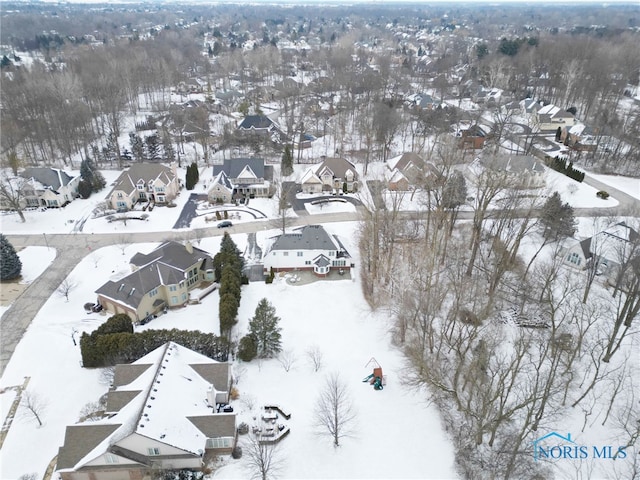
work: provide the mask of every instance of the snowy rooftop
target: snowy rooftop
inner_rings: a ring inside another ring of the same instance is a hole
[[[212,408],[207,399],[207,392],[215,389],[211,382],[203,378],[198,372],[213,364],[228,366],[172,342],[168,342],[131,364],[117,366],[114,378],[115,389],[109,392],[108,406],[121,403],[116,414],[107,419],[84,424],[85,428],[102,429],[104,438],[78,459],[77,454],[74,462],[68,462],[73,456],[68,453],[78,447],[70,444],[68,428],[65,446],[61,450],[62,461],[58,466],[62,468],[78,468],[105,453],[109,447],[132,434],[136,433],[197,455],[204,450],[207,437],[190,419],[194,417],[219,416],[227,414],[214,414]],[[70,428],[76,430],[81,425]],[[128,383],[119,386],[124,380]]]

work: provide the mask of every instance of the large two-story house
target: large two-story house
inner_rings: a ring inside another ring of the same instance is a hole
[[[576,241],[561,253],[564,264],[579,269],[594,268],[598,276],[603,276],[610,284],[616,284],[620,273],[620,267],[629,261],[633,256],[637,257],[640,249],[640,233],[624,222],[619,222],[581,241]]]
[[[307,225],[291,233],[287,233],[277,236],[266,250],[263,259],[264,272],[267,276],[271,271],[276,272],[298,270],[309,270],[322,277],[328,275],[331,270],[337,270],[348,271],[352,266],[350,255],[336,235],[330,235],[321,225]]]
[[[214,282],[213,258],[205,251],[194,247],[188,242],[186,246],[171,240],[162,244],[148,254],[137,253],[130,260],[132,273],[117,281],[109,281],[96,290],[98,302],[106,310],[114,314],[127,313],[134,322],[140,321],[166,308],[183,306],[189,301],[189,291],[199,286],[204,282]]]
[[[160,164],[138,163],[133,165],[119,176],[107,198],[112,208],[118,210],[129,210],[138,202],[144,203],[167,204],[174,200],[179,191],[179,183],[175,164],[169,167]]]
[[[323,185],[323,190],[330,191],[334,189],[343,190],[346,183],[347,192],[353,192],[357,190],[358,186],[358,174],[354,164],[343,158],[334,158],[330,157],[324,159],[322,163],[314,170],[315,176],[321,180]]]
[[[80,176],[72,176],[60,169],[45,167],[34,167],[26,169],[19,174],[25,179],[22,189],[26,207],[61,207],[73,201],[78,196],[78,185],[80,181]]]
[[[208,194],[210,199],[225,195],[221,185],[227,188],[232,187],[232,197],[246,197],[250,198],[259,197],[267,197],[271,195],[270,182],[266,177],[267,169],[262,158],[232,158],[230,159],[225,159],[223,165],[214,165],[213,170],[213,181],[210,186]],[[224,172],[224,176],[220,176],[220,172]]]
[[[83,422],[66,428],[64,443],[58,453],[56,471],[62,480],[140,480],[151,477],[154,472],[182,469],[197,470],[203,468],[205,455],[231,452],[235,443],[236,415],[232,412],[218,411],[217,406],[228,402],[231,383],[231,372],[229,363],[218,362],[173,342],[167,342],[131,364],[120,364],[115,367],[112,387],[107,393],[105,415],[102,419]]]
[[[570,127],[576,124],[576,120],[573,114],[564,110],[554,105],[550,104],[542,107],[533,114],[534,122],[533,122],[540,132],[554,132],[559,128]]]

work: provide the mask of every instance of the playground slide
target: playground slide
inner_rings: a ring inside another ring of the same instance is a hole
[[[372,374],[369,375],[362,380],[362,382],[367,382],[371,380],[374,376],[373,372]]]

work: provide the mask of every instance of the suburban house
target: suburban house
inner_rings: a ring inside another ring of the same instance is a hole
[[[576,120],[573,114],[563,110],[556,106],[550,104],[540,108],[534,115],[534,119],[533,124],[537,126],[539,131],[544,132],[555,132],[558,127],[570,127],[576,124]]]
[[[545,169],[543,165],[536,157],[532,156],[502,155],[491,155],[478,158],[471,163],[468,169],[473,177],[476,177],[485,169],[494,171],[502,174],[505,186],[509,186],[509,188],[539,188],[545,185],[544,173]]]
[[[457,134],[459,138],[459,148],[475,150],[482,149],[486,140],[488,133],[485,129],[478,125],[474,124],[465,129],[460,130]]]
[[[596,133],[593,129],[580,122],[570,127],[565,127],[561,129],[560,140],[573,149],[577,151],[596,151],[598,144]]]
[[[44,167],[34,167],[32,168],[27,168],[19,175],[26,180],[22,188],[26,207],[61,207],[69,203],[78,196],[78,185],[80,181],[80,176],[73,177],[62,170],[54,168]]]
[[[224,171],[220,171],[214,178],[208,188],[208,199],[210,203],[230,203],[233,197],[234,187]]]
[[[432,110],[438,107],[442,103],[435,99],[430,95],[425,93],[418,93],[407,96],[406,102],[410,108],[426,110]]]
[[[242,132],[263,135],[279,140],[282,134],[281,128],[270,118],[264,115],[247,115],[238,126],[237,129]]]
[[[324,184],[320,178],[316,174],[313,167],[307,169],[301,178],[300,182],[302,193],[311,194],[315,194],[322,193]]]
[[[428,176],[437,173],[433,165],[424,161],[419,155],[413,152],[407,152],[401,155],[392,158],[386,161],[387,166],[386,177],[388,189],[394,191],[408,191],[413,187],[422,184],[424,179]]]
[[[624,222],[619,222],[593,236],[572,244],[569,248],[563,251],[563,262],[567,265],[575,268],[584,269],[592,262],[597,261],[598,265],[594,266],[597,275],[603,275],[611,283],[616,283],[619,271],[619,267],[630,259],[633,254],[637,256],[640,248],[640,234]]]
[[[127,313],[134,322],[142,321],[152,315],[165,309],[183,306],[189,301],[189,291],[201,286],[205,282],[214,282],[213,258],[205,251],[194,247],[189,243],[185,245],[172,241],[167,241],[148,254],[137,253],[130,260],[132,273],[117,281],[109,281],[96,290],[99,304],[106,310],[114,314]]]
[[[214,181],[209,191],[211,194],[211,188],[215,189],[212,195],[216,195],[216,187],[215,181],[223,171],[229,184],[233,187],[232,197],[254,198],[255,197],[269,197],[271,193],[270,183],[266,178],[267,169],[262,158],[232,158],[230,159],[225,159],[223,165],[213,165],[213,173]],[[220,180],[225,181],[221,177]]]
[[[320,178],[323,184],[323,190],[330,191],[334,189],[342,190],[346,182],[347,192],[353,192],[357,190],[358,186],[358,175],[354,164],[343,158],[325,158],[321,164],[315,170],[315,175]]]
[[[133,165],[118,177],[112,190],[106,198],[114,210],[130,210],[138,202],[145,203],[149,202],[157,204],[169,204],[179,193],[179,183],[175,164],[169,167],[160,164],[138,163]]]
[[[231,383],[231,372],[229,363],[218,362],[173,342],[167,342],[131,364],[116,364],[112,385],[106,396],[106,407],[104,418],[67,426],[63,446],[59,449],[56,470],[62,480],[126,480],[151,478],[153,472],[176,469],[199,470],[204,464],[203,457],[219,453],[228,454],[233,450],[236,426],[236,415],[232,412],[225,412],[216,407],[228,403]]]
[[[277,236],[265,252],[263,259],[264,272],[267,276],[271,271],[276,272],[298,270],[307,270],[312,271],[317,275],[323,277],[329,274],[331,270],[347,271],[353,266],[350,255],[336,235],[330,235],[321,225],[308,225],[300,228],[291,233],[287,233]]]

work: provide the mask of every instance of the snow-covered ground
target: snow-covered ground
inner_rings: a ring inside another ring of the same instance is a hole
[[[29,284],[39,276],[53,261],[56,255],[56,251],[52,248],[34,246],[30,246],[22,249],[17,252],[22,264],[21,277],[18,284]],[[11,306],[9,305],[0,306],[0,317]]]
[[[281,444],[284,463],[281,478],[455,478],[453,448],[440,426],[438,412],[427,404],[425,392],[413,391],[403,384],[403,363],[401,354],[388,343],[387,316],[382,312],[372,312],[363,298],[356,268],[352,280],[320,281],[305,285],[291,285],[279,276],[273,284],[253,283],[244,287],[239,313],[238,336],[246,333],[248,322],[261,298],[266,297],[275,307],[281,322],[284,350],[293,351],[298,362],[286,373],[276,359],[233,366],[239,378],[240,399],[233,404],[241,419],[250,422],[254,412],[248,410],[246,399],[254,397],[256,407],[265,403],[279,403],[293,415],[289,423],[292,432]],[[29,327],[0,380],[0,389],[21,384],[25,376],[31,377],[28,389],[46,402],[43,412],[44,425],[40,427],[20,409],[3,445],[0,478],[10,480],[31,472],[42,475],[64,439],[65,427],[76,422],[83,406],[98,399],[109,387],[100,381],[100,370],[82,369],[79,347],[73,344],[83,332],[93,330],[107,319],[107,315],[84,312],[83,304],[95,298],[94,291],[106,281],[128,272],[128,260],[136,251],[149,252],[154,244],[128,246],[125,256],[117,247],[107,247],[92,253],[82,260],[70,276],[83,279],[71,293],[69,303],[57,294],[51,297]],[[341,447],[335,450],[329,437],[316,435],[312,427],[314,402],[323,385],[325,375],[336,371],[348,385],[358,417],[353,437],[345,438]],[[141,328],[184,328],[216,333],[218,329],[218,293],[214,292],[205,298],[202,304],[171,311]],[[367,364],[373,356],[382,365],[388,384],[382,392],[361,381],[372,370]],[[327,231],[338,234],[353,256],[357,256],[353,223],[326,225]],[[229,458],[215,475],[220,478],[247,478],[246,459],[236,461]],[[323,353],[323,368],[316,374],[306,361],[305,350],[316,344]],[[219,248],[220,236],[201,240],[199,247],[215,254]],[[15,394],[8,390],[0,395],[2,421]],[[43,263],[50,261],[46,248],[33,251],[33,258]],[[258,232],[257,241],[261,246],[276,230]],[[241,252],[246,248],[246,235],[237,235],[233,237]],[[25,445],[29,445],[30,455],[24,456]]]
[[[320,281],[307,285],[289,285],[284,278],[277,278],[273,285],[254,283],[244,287],[237,333],[242,336],[260,298],[268,297],[281,319],[284,349],[293,351],[298,361],[288,373],[274,360],[236,365],[241,398],[233,404],[241,420],[250,423],[257,410],[250,411],[245,399],[254,397],[256,408],[265,403],[278,403],[291,413],[291,435],[282,442],[280,456],[285,459],[281,478],[455,478],[453,449],[441,427],[436,409],[427,405],[427,392],[412,391],[402,384],[403,361],[399,352],[389,344],[385,312],[372,312],[363,299],[356,269],[352,280]],[[95,299],[94,291],[109,279],[116,279],[129,272],[129,258],[137,251],[150,251],[154,245],[129,245],[125,255],[116,247],[103,248],[83,259],[70,277],[83,279],[71,293],[69,303],[57,294],[50,298],[23,337],[0,381],[0,390],[23,382],[25,376],[31,377],[29,389],[47,401],[42,428],[19,411],[1,451],[0,479],[9,480],[34,471],[41,476],[63,442],[65,426],[76,422],[83,405],[97,400],[109,387],[100,382],[100,371],[81,369],[79,347],[73,344],[83,332],[95,330],[108,316],[83,311],[82,305]],[[174,208],[155,208],[146,221],[111,222],[91,216],[96,205],[103,201],[119,172],[104,171],[108,187],[86,200],[76,200],[63,209],[26,212],[27,222],[21,224],[15,215],[0,216],[3,234],[31,233],[37,235],[81,231],[85,233],[159,231],[171,231],[191,193],[183,189]],[[348,384],[358,415],[356,432],[335,450],[329,438],[313,434],[313,405],[327,373],[337,371]],[[207,296],[202,304],[172,311],[139,328],[185,328],[217,333],[218,293]],[[546,169],[547,191],[557,190],[575,208],[614,206],[619,202],[612,197],[605,201],[598,199],[593,188]],[[22,251],[24,281],[33,281],[52,260],[55,252],[44,247],[30,247]],[[216,225],[215,210],[228,209],[234,223],[257,219],[246,210],[202,205],[190,227],[195,228]],[[371,372],[365,366],[373,356],[381,364],[387,377],[387,387],[379,393],[360,380]],[[338,145],[331,135],[314,142],[312,148],[302,151],[302,159],[319,161],[321,155],[333,155]],[[640,199],[638,180],[614,176],[592,175],[599,180]],[[226,460],[215,476],[219,478],[247,478],[246,460]],[[353,224],[326,225],[329,232],[339,234],[354,258],[357,254]],[[369,175],[360,179],[363,187],[357,195],[366,206],[374,204],[365,185],[366,179],[380,180],[386,166],[380,162],[369,165]],[[308,214],[355,211],[350,203],[334,202],[306,207]],[[324,354],[324,368],[313,373],[304,352],[316,343]],[[276,199],[254,199],[248,206],[271,218],[277,216]],[[423,210],[424,199],[419,191],[412,199],[405,193],[401,210]],[[2,421],[5,417],[15,392],[8,390],[0,394]],[[219,248],[220,237],[202,239],[198,246],[214,254]],[[594,219],[581,219],[578,239],[587,236]],[[532,236],[522,244],[529,257],[536,251],[536,239]],[[277,233],[274,229],[257,232],[257,242],[263,246],[266,238]],[[233,236],[241,252],[246,248],[246,235]],[[205,194],[206,174],[192,193]],[[300,176],[309,165],[295,164],[295,176]],[[29,445],[29,459],[24,458],[25,445]],[[356,166],[362,175],[362,163]],[[385,194],[388,205],[391,195]]]

